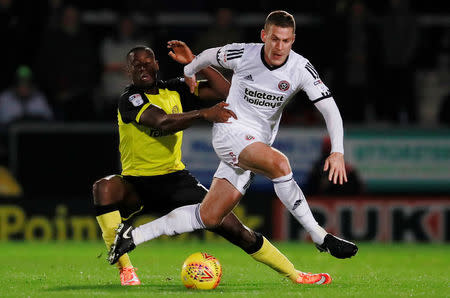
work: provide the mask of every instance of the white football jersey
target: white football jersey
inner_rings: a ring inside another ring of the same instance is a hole
[[[331,97],[330,91],[320,79],[318,73],[307,59],[291,50],[286,62],[280,66],[270,67],[264,60],[264,43],[247,44],[243,43],[234,43],[222,47],[217,53],[217,61],[221,67],[234,70],[232,81],[227,100],[230,109],[236,113],[238,120],[231,118],[230,122],[245,128],[249,128],[258,133],[270,146],[273,142],[277,133],[283,109],[294,95],[301,90],[305,91],[311,101],[316,102],[325,98]],[[226,125],[228,124],[216,123],[213,125]]]

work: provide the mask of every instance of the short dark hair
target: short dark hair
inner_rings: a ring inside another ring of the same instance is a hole
[[[264,30],[268,30],[271,25],[280,26],[278,27],[287,28],[293,28],[293,32],[295,33],[296,26],[294,16],[289,13],[285,11],[281,10],[276,10],[278,11],[272,11],[267,17],[265,21]]]
[[[126,60],[128,61],[130,55],[135,52],[141,50],[147,50],[151,52],[153,56],[154,54],[154,52],[150,47],[142,45],[138,45],[140,46],[137,46],[129,50],[126,56]]]

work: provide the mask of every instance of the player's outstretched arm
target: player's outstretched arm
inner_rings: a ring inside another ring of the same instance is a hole
[[[315,106],[322,114],[325,120],[328,132],[329,133],[332,147],[330,156],[326,159],[323,170],[325,171],[329,171],[328,176],[328,180],[333,182],[334,184],[347,182],[347,179],[345,167],[343,141],[343,125],[340,113],[333,98],[329,97],[316,103]]]
[[[194,58],[191,62],[184,67],[184,75],[187,83],[190,88],[191,92],[194,92],[195,84],[194,86],[195,78],[195,74],[200,71],[212,65],[218,67],[222,67],[218,63],[216,56],[220,48],[218,47],[216,48],[211,48],[204,51],[199,55]]]
[[[225,108],[228,104],[221,102],[212,107],[183,113],[173,114],[168,114],[163,110],[153,105],[148,107],[142,114],[139,120],[139,123],[149,127],[156,128],[166,132],[175,132],[183,130],[193,125],[196,120],[203,119],[212,122],[227,122],[230,117],[237,118],[233,111]]]
[[[212,67],[208,66],[198,71],[207,79],[207,83],[201,82],[198,87],[198,96],[203,99],[224,99],[228,96],[228,92],[231,84],[223,75]],[[171,51],[167,54],[178,63],[185,64],[191,63],[195,56],[185,42],[177,40],[172,40],[168,42],[167,46]],[[191,93],[193,93],[197,84],[195,75],[192,77],[185,77],[186,84],[189,86]]]

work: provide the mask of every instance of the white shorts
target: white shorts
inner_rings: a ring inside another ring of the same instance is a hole
[[[243,149],[249,145],[256,142],[261,142],[265,143],[263,139],[253,130],[244,128],[234,124],[214,124],[213,129],[212,144],[217,155],[221,161],[214,177],[227,179],[234,187],[244,195],[251,182],[254,175],[251,171],[245,170],[237,166],[239,156]]]
[[[222,161],[221,161],[217,170],[214,175],[215,178],[223,178],[228,180],[243,196],[250,185],[253,179],[254,175],[251,171],[242,169],[238,167],[233,167]]]
[[[258,133],[253,130],[239,126],[233,123],[227,124],[214,124],[212,132],[212,144],[215,151],[220,160],[228,164],[233,167],[238,167],[237,165],[239,156],[243,149],[249,145],[256,142],[261,142],[265,143],[262,137]]]

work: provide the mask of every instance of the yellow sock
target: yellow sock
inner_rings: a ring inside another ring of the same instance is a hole
[[[113,243],[115,238],[115,230],[122,221],[120,213],[118,210],[114,211],[97,216],[96,218],[102,231],[102,236],[104,240],[108,250]],[[128,254],[123,254],[119,259],[117,265],[119,269],[122,268],[132,266],[130,259]]]
[[[285,255],[284,255],[263,236],[263,244],[261,248],[256,253],[250,254],[255,260],[265,264],[281,274],[295,282],[298,276],[298,274],[293,264],[289,261]]]

